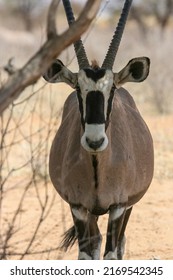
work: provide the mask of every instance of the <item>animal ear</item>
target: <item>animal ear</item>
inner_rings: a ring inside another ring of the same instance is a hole
[[[147,57],[139,57],[137,58],[131,59],[128,63],[119,73],[115,73],[114,76],[114,81],[116,86],[119,87],[125,83],[128,82],[141,82],[146,79],[149,73],[150,63],[150,59]]]
[[[52,83],[64,82],[71,86],[73,88],[75,88],[77,83],[77,74],[75,73],[73,73],[66,67],[64,65],[60,60],[56,59],[48,69],[46,73],[43,76],[44,79],[49,82]]]

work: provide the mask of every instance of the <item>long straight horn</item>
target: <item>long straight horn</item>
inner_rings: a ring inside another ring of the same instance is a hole
[[[81,38],[74,43],[74,47],[78,62],[79,68],[81,69],[90,67],[83,44]],[[75,21],[75,20],[72,8],[70,3],[71,2],[67,0],[63,0],[63,3],[64,7],[68,22],[69,26]]]
[[[124,29],[127,19],[132,2],[132,0],[126,0],[124,4],[124,5],[119,21],[115,31],[111,42],[105,58],[103,63],[102,67],[106,69],[110,69],[112,70],[116,55],[119,47]]]

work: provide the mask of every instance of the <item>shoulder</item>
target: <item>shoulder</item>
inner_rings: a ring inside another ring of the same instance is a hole
[[[64,104],[63,111],[62,119],[63,119],[70,113],[68,112],[73,112],[71,111],[76,110],[76,108],[78,105],[77,96],[76,91],[75,91],[71,93],[67,98]]]
[[[117,89],[116,93],[117,97],[121,103],[125,106],[129,106],[137,111],[139,110],[137,108],[135,102],[133,98],[127,90],[121,87],[122,88]]]

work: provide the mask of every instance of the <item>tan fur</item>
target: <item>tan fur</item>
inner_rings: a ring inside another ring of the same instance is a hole
[[[137,109],[132,97],[125,89],[121,88],[115,92],[113,106],[110,118],[110,123],[106,132],[109,140],[108,147],[102,152],[98,153],[97,157],[98,163],[98,185],[96,189],[94,178],[94,170],[92,162],[92,155],[83,149],[80,142],[83,131],[76,93],[74,92],[69,96],[65,103],[61,125],[56,135],[52,145],[50,156],[50,176],[54,186],[60,195],[70,204],[81,205],[94,214],[102,214],[106,213],[111,205],[116,205],[123,204],[127,206],[133,205],[140,200],[147,190],[151,182],[153,175],[153,142],[149,131],[146,125]]]
[[[93,60],[92,59],[91,64],[92,69],[96,69],[96,70],[100,68],[98,63],[97,60]]]

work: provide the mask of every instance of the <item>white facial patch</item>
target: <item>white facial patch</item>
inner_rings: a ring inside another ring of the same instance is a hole
[[[81,139],[81,144],[86,151],[91,152],[98,152],[102,151],[106,148],[108,144],[108,140],[107,136],[105,132],[105,124],[85,124],[85,131]],[[102,140],[100,139],[104,139],[102,143],[98,149],[93,149],[93,148],[89,146],[89,141],[92,142],[96,142]],[[87,141],[88,138],[88,142]]]

